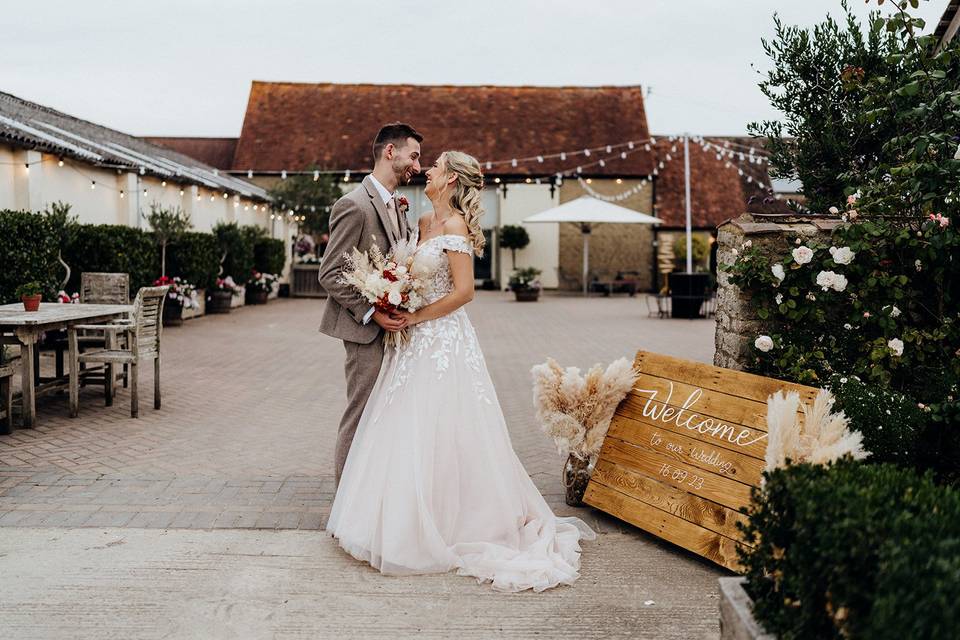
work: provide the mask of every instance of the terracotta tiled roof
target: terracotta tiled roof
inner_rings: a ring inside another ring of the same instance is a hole
[[[720,223],[745,211],[745,198],[736,166],[726,167],[724,160],[717,160],[715,154],[703,151],[699,145],[690,142],[691,199],[691,215],[693,228],[714,228]],[[655,215],[664,221],[662,228],[685,227],[685,175],[682,140],[672,143],[663,138],[657,140],[656,150],[659,158],[664,161],[664,167],[660,170],[655,182]],[[668,161],[664,158],[669,153],[673,159]],[[676,153],[670,150],[675,143]]]
[[[424,159],[430,163],[441,150],[455,148],[471,153],[483,162],[570,151],[649,138],[641,87],[526,87],[315,84],[253,82],[233,165],[233,171],[277,172],[281,170],[303,170],[312,164],[329,169],[363,170],[372,166],[370,145],[381,125],[395,121],[407,121],[424,135]],[[648,176],[653,166],[652,153],[639,148],[622,160],[617,149],[613,154],[596,153],[585,159],[583,155],[563,161],[525,162],[514,168],[508,163],[487,171],[490,175],[546,175],[609,157],[605,167],[584,167],[584,175]]]
[[[158,137],[150,136],[143,138],[148,141],[174,150],[185,155],[192,157],[218,169],[229,170],[232,166],[234,154],[237,144],[238,138],[175,137]]]

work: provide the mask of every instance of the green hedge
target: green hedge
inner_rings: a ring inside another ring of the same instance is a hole
[[[935,484],[932,477],[887,464],[871,465],[845,460],[829,467],[798,465],[767,474],[765,488],[754,490],[744,539],[755,548],[741,552],[756,617],[771,632],[783,640],[807,638],[834,639],[954,638],[960,623],[960,515],[960,490]]]
[[[217,239],[211,233],[195,232],[187,232],[167,248],[167,272],[175,276],[179,276],[197,287],[208,288],[213,284],[218,274],[220,254]]]
[[[68,287],[69,291],[79,291],[81,272],[124,272],[130,275],[131,296],[141,287],[150,286],[159,275],[160,269],[159,248],[150,233],[139,229],[125,226],[100,224],[101,225],[79,225],[67,246],[64,258],[71,267],[72,272]]]
[[[285,245],[282,240],[265,237],[260,237],[255,241],[254,248],[254,267],[258,272],[280,275],[286,262]]]
[[[237,284],[244,284],[249,278],[250,274],[254,267],[254,251],[253,244],[256,232],[248,231],[254,227],[242,227],[235,223],[219,223],[213,229],[213,234],[217,238],[220,254],[224,256],[222,277],[231,276]]]
[[[57,262],[58,246],[63,243],[63,257],[71,269],[71,277],[66,287],[69,292],[78,292],[81,272],[90,271],[125,272],[130,274],[131,296],[142,286],[150,286],[160,274],[160,251],[152,232],[120,225],[72,225],[67,234],[57,216],[23,211],[0,211],[0,303],[15,302],[14,291],[21,284],[36,280],[44,288],[44,300],[53,299],[65,274],[64,267]],[[230,275],[240,284],[246,282],[252,269],[279,274],[285,262],[283,241],[268,238],[263,230],[253,226],[241,227],[235,224],[217,226],[217,233],[189,232],[168,247],[167,270],[169,276],[178,276],[199,287],[209,287],[217,277],[224,246],[227,250],[227,258],[224,262],[224,275]]]
[[[35,280],[44,288],[44,300],[52,300],[58,289],[58,285],[65,275],[64,269],[57,261],[59,231],[53,228],[48,216],[22,211],[5,210],[0,212],[0,288],[0,303],[17,302],[14,293],[19,285]]]

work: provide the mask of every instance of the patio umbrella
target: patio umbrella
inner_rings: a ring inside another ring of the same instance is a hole
[[[651,215],[642,213],[588,196],[583,196],[559,206],[546,210],[523,219],[523,223],[560,223],[567,222],[577,224],[580,228],[583,239],[583,294],[587,294],[589,262],[589,238],[593,227],[599,223],[658,224],[663,221]]]

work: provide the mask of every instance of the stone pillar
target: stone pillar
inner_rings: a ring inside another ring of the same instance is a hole
[[[722,268],[733,264],[739,252],[743,251],[744,245],[748,241],[772,261],[779,261],[795,247],[796,238],[815,238],[828,242],[833,229],[839,224],[839,220],[793,216],[762,217],[744,214],[739,217],[725,222],[718,227],[718,284],[714,365],[721,367],[739,370],[744,370],[751,356],[753,343],[762,330],[765,322],[757,318],[749,295],[730,283],[730,276]]]

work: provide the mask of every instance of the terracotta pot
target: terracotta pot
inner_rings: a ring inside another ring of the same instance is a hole
[[[520,302],[537,301],[539,294],[539,289],[514,289],[516,301]]]
[[[42,298],[42,294],[37,294],[30,296],[22,296],[21,300],[24,306],[25,311],[32,312],[38,311]]]
[[[565,502],[570,506],[581,506],[586,489],[596,462],[596,458],[585,460],[579,458],[573,454],[570,454],[564,466],[563,475],[565,490]]]
[[[246,290],[246,303],[254,305],[261,304],[267,304],[269,292],[251,289]]]
[[[213,290],[208,295],[208,300],[206,312],[212,314],[218,313],[222,314],[230,312],[233,295],[232,291],[220,290]]]

